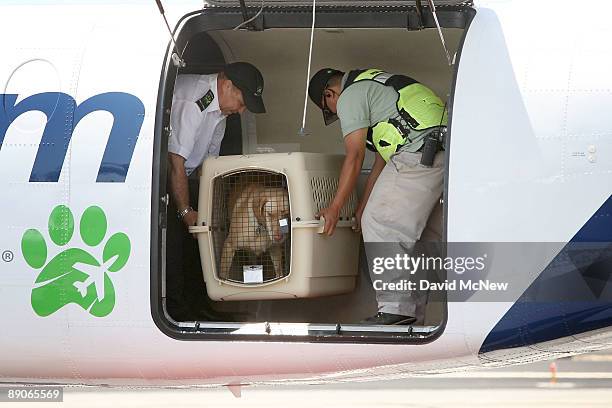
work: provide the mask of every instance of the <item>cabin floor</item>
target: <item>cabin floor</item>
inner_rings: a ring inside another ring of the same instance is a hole
[[[168,312],[176,321],[194,321],[253,322],[266,322],[355,324],[377,312],[375,294],[368,271],[364,248],[362,244],[358,255],[360,259],[358,276],[355,290],[347,294],[313,298],[260,301],[225,301],[213,302],[207,296],[196,240],[186,233],[177,238],[174,234],[169,233],[168,237],[176,237],[168,241],[168,251],[176,254],[167,253],[169,265],[175,265],[182,270],[183,277],[174,273],[168,268],[167,288],[175,293],[172,297],[183,296],[177,301],[168,301]],[[416,324],[428,326],[436,326],[443,321],[445,310],[444,299],[440,299],[438,294],[430,293],[424,313],[425,320]],[[440,241],[442,227],[442,205],[438,205],[433,211],[422,237],[422,241]],[[182,295],[176,295],[180,290],[182,280]],[[171,281],[178,278],[178,282]]]

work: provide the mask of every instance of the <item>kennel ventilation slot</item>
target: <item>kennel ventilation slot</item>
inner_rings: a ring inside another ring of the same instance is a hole
[[[338,188],[339,180],[339,176],[331,177],[316,176],[311,178],[312,198],[317,212],[324,208],[328,207],[332,201]],[[353,217],[357,204],[357,198],[355,194],[352,194],[349,198],[348,203],[342,209],[340,213],[340,218],[348,220]]]

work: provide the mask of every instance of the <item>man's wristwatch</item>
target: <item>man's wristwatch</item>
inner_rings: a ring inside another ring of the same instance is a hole
[[[182,220],[186,214],[187,215],[190,212],[195,210],[190,206],[189,206],[184,209],[180,211],[177,211],[177,215],[179,220]]]

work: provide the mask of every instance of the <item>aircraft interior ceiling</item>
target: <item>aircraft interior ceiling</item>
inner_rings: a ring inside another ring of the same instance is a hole
[[[260,32],[226,31],[215,32],[211,35],[219,45],[227,60],[248,61],[256,65],[264,74],[266,82],[264,94],[267,108],[267,114],[257,116],[257,144],[286,145],[294,150],[343,154],[344,150],[338,122],[325,128],[320,111],[308,101],[306,127],[311,136],[306,138],[297,135],[302,119],[308,60],[310,29],[273,29]],[[314,36],[311,74],[324,67],[333,67],[345,71],[353,69],[378,68],[395,73],[401,73],[412,77],[432,88],[443,100],[447,99],[452,81],[453,67],[449,67],[436,29],[410,31],[403,29],[317,29]],[[444,29],[443,33],[451,56],[456,52],[463,33],[463,29]]]

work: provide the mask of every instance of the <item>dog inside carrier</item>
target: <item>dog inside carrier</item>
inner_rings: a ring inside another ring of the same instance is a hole
[[[359,249],[359,234],[353,230],[354,216],[357,200],[354,194],[342,210],[334,240],[321,234],[324,221],[316,218],[316,214],[330,203],[337,186],[339,173],[344,158],[338,155],[295,153],[246,155],[209,158],[204,162],[200,184],[198,226],[190,228],[191,233],[197,234],[207,295],[217,301],[291,299],[316,297],[351,292],[355,287]]]
[[[213,206],[210,226],[215,263],[218,280],[243,284],[259,284],[280,279],[289,275],[291,242],[290,225],[291,218],[287,182],[285,175],[269,171],[248,171],[245,170],[227,174],[214,180],[212,199]]]

